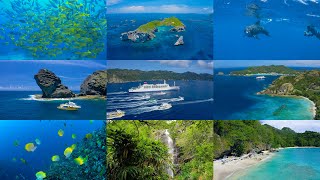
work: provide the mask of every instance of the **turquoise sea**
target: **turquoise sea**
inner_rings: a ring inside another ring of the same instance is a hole
[[[258,80],[253,76],[231,76],[227,75],[221,76],[216,74],[214,77],[214,119],[231,120],[237,119],[242,120],[262,120],[260,119],[269,120],[267,119],[274,120],[274,119],[281,120],[313,120],[313,103],[307,99],[299,97],[286,97],[262,95],[257,95],[257,93],[268,87],[271,83],[280,76],[266,76],[266,79],[262,80]],[[228,75],[232,71],[239,69],[216,69],[215,72],[223,72]]]
[[[270,159],[263,163],[243,173],[235,179],[242,180],[262,180],[269,179],[267,180],[280,179],[288,179],[309,180],[313,180],[320,179],[320,148],[294,148],[290,149],[284,149],[277,153]]]

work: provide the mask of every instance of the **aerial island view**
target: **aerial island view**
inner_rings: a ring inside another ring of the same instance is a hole
[[[218,120],[214,120],[214,179],[225,180],[241,180],[264,179],[268,176],[268,179],[320,179],[319,157],[320,151],[320,124],[318,121],[266,120],[261,121],[249,120],[232,120],[228,121]]]
[[[5,60],[73,60],[106,59],[106,35],[107,31],[106,6],[106,0],[0,0],[0,7],[1,11],[0,16],[0,44],[2,48],[0,50],[0,59]]]
[[[141,119],[146,120],[193,119],[200,119],[205,120],[213,118],[212,108],[213,100],[213,61],[196,60],[192,61],[186,60],[151,60],[147,61],[143,60],[133,60],[123,61],[108,60],[107,108],[107,119]]]
[[[251,60],[245,61],[240,61],[220,60],[215,62],[214,89],[214,115],[215,119],[232,120],[238,119],[245,120],[258,120],[262,119],[267,120],[285,120],[289,119],[298,120],[311,120],[320,118],[320,111],[319,113],[320,104],[318,92],[319,90],[319,75],[320,77],[319,61],[292,61],[288,60],[278,61],[255,61]]]
[[[68,119],[105,119],[105,108],[107,76],[105,61],[90,61],[86,62],[80,61],[74,61],[70,62],[64,61],[29,61],[0,61],[1,76],[4,77],[0,85],[1,102],[0,109],[0,119],[13,119],[17,120],[24,119],[53,119],[57,120]]]
[[[320,43],[320,28],[319,13],[320,4],[318,0],[280,0],[276,1],[264,0],[217,0],[214,5],[215,14],[214,19],[215,24],[214,29],[215,36],[214,39],[214,58],[221,60],[266,60],[270,59],[275,60],[316,60],[320,59],[318,51],[318,47]]]
[[[160,60],[171,59],[188,60],[213,60],[213,1],[208,1],[202,0],[195,2],[184,0],[163,1],[159,0],[150,1],[144,0],[134,1],[124,0],[122,1],[115,1],[107,2],[108,11],[108,34],[107,49],[108,51],[107,58],[111,60],[115,60],[119,59],[124,60],[153,60],[151,59]]]
[[[81,180],[90,179],[96,179],[105,180],[107,175],[106,164],[106,122],[102,120],[57,120],[53,121],[49,120],[1,120],[0,123],[1,134],[0,139],[1,143],[0,148],[5,149],[0,156],[0,166],[1,164],[0,174],[1,180],[29,180],[33,179],[40,180],[77,179]]]

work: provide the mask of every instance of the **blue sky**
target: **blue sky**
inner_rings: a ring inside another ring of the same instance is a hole
[[[146,71],[155,70],[165,70],[177,72],[181,73],[184,72],[189,71],[199,73],[206,73],[213,74],[213,61],[191,60],[109,60],[108,63],[108,69],[118,68],[123,69],[137,69]]]
[[[69,87],[69,89],[75,90],[79,90],[81,84],[87,76],[93,73],[94,71],[106,69],[106,61],[63,61],[59,60],[51,61],[32,61],[28,60],[26,61],[0,61],[0,74],[1,78],[0,85],[0,90],[40,90],[35,81],[34,76],[40,69],[44,68],[48,69],[54,73],[61,78],[63,84]]]
[[[212,13],[213,11],[213,0],[107,0],[108,13]]]
[[[244,67],[252,66],[269,65],[283,65],[291,67],[320,67],[320,60],[216,60],[215,63],[215,68],[225,68]]]
[[[288,127],[295,131],[296,132],[303,133],[301,132],[309,131],[320,132],[320,122],[315,120],[308,120],[310,121],[302,120],[264,120],[260,122],[263,124],[267,124],[279,129],[281,129],[284,127]]]

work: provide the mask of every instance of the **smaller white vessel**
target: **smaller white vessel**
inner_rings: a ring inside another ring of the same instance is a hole
[[[57,108],[61,110],[77,110],[81,108],[82,107],[77,105],[73,102],[69,101],[69,102],[64,104],[60,104]]]
[[[173,106],[171,104],[167,103],[163,103],[159,106],[158,110],[166,110],[171,108]]]
[[[259,80],[264,79],[267,77],[263,76],[257,76],[256,79],[261,79]]]
[[[121,118],[121,117],[125,116],[125,112],[120,110],[115,110],[117,111],[114,111],[107,113],[107,119],[109,120],[117,118]]]
[[[183,101],[184,99],[184,97],[180,96],[178,97],[179,101]]]

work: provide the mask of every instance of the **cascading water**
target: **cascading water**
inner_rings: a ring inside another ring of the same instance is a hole
[[[169,150],[168,151],[169,155],[170,153],[170,157],[173,165],[174,162],[174,144],[172,138],[171,139],[170,134],[166,128],[164,135],[165,135],[165,140]],[[167,172],[172,179],[174,176],[174,174],[172,169],[169,165],[167,168]]]

